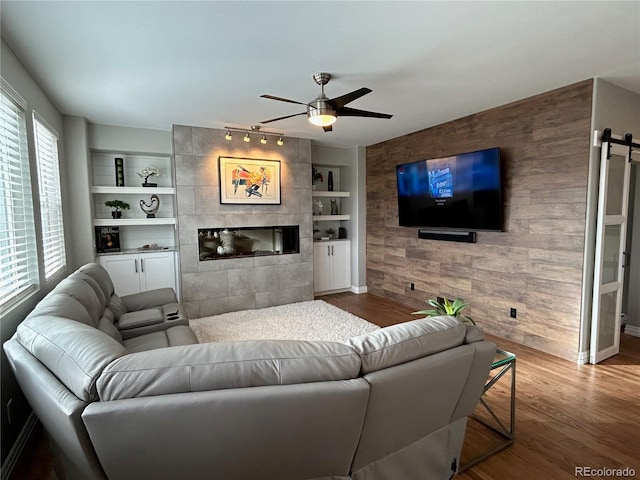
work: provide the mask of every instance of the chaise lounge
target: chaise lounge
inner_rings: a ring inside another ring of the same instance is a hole
[[[199,344],[172,290],[164,289],[119,298],[106,271],[97,264],[87,264],[61,282],[19,326],[14,336],[3,346],[21,388],[51,438],[59,479],[217,479],[221,480],[264,479],[290,480],[325,479],[384,480],[449,479],[457,472],[466,423],[481,394],[495,351],[494,343],[484,340],[482,332],[451,317],[421,319],[381,329],[341,343],[267,340]]]

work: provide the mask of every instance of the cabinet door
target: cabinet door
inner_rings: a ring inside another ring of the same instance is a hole
[[[314,246],[314,291],[323,291],[332,289],[333,265],[333,259],[330,254],[331,243],[316,243]]]
[[[349,242],[336,242],[331,244],[331,257],[333,261],[333,270],[332,289],[336,289],[349,288],[351,283],[350,272],[351,267],[350,256],[350,246]]]
[[[140,262],[141,284],[142,290],[150,290],[159,288],[170,287],[176,290],[176,282],[174,252],[163,252],[159,253],[139,254]]]
[[[122,254],[120,255],[107,255],[99,257],[99,262],[108,272],[114,285],[114,290],[117,295],[122,296],[140,292],[141,290],[139,271],[140,266],[137,254]]]

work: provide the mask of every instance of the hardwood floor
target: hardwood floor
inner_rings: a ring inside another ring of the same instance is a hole
[[[517,354],[516,392],[516,432],[515,443],[455,477],[460,480],[565,479],[577,479],[576,468],[606,469],[629,468],[635,470],[635,478],[640,477],[640,339],[622,334],[621,353],[597,365],[581,365],[487,334],[487,337],[497,343],[499,347]],[[385,326],[414,319],[411,308],[370,294],[357,295],[347,293],[319,297],[327,302],[381,326]],[[43,435],[33,437],[37,440],[28,447],[14,470],[11,480],[55,480],[48,448]],[[498,438],[470,419],[463,449],[463,463],[482,449],[495,443]],[[508,406],[508,393],[509,377],[505,377],[487,393],[487,399],[500,415],[505,414]],[[593,476],[589,478],[610,478],[616,475]]]

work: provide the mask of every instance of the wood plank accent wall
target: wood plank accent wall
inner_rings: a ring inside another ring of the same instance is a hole
[[[593,79],[582,82],[371,146],[367,148],[367,283],[369,292],[420,309],[425,307],[424,300],[438,296],[461,297],[470,303],[468,311],[486,332],[571,360],[577,360],[580,312]],[[417,228],[398,227],[395,164],[453,155],[497,146],[501,148],[503,164],[503,193],[504,213],[503,232],[478,232],[476,244],[417,239]],[[517,308],[517,319],[509,318],[510,307]],[[416,290],[409,289],[412,281]]]

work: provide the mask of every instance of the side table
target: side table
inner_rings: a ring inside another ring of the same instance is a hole
[[[491,367],[490,375],[484,387],[483,394],[480,398],[478,407],[482,406],[490,416],[493,421],[488,421],[475,415],[469,417],[495,432],[501,436],[503,440],[496,446],[485,453],[477,456],[468,462],[460,466],[459,473],[463,472],[497,452],[502,450],[512,444],[515,438],[515,413],[516,355],[498,348]],[[511,372],[510,399],[508,428],[500,419],[494,410],[487,402],[484,395],[502,378],[508,373],[506,372]]]

